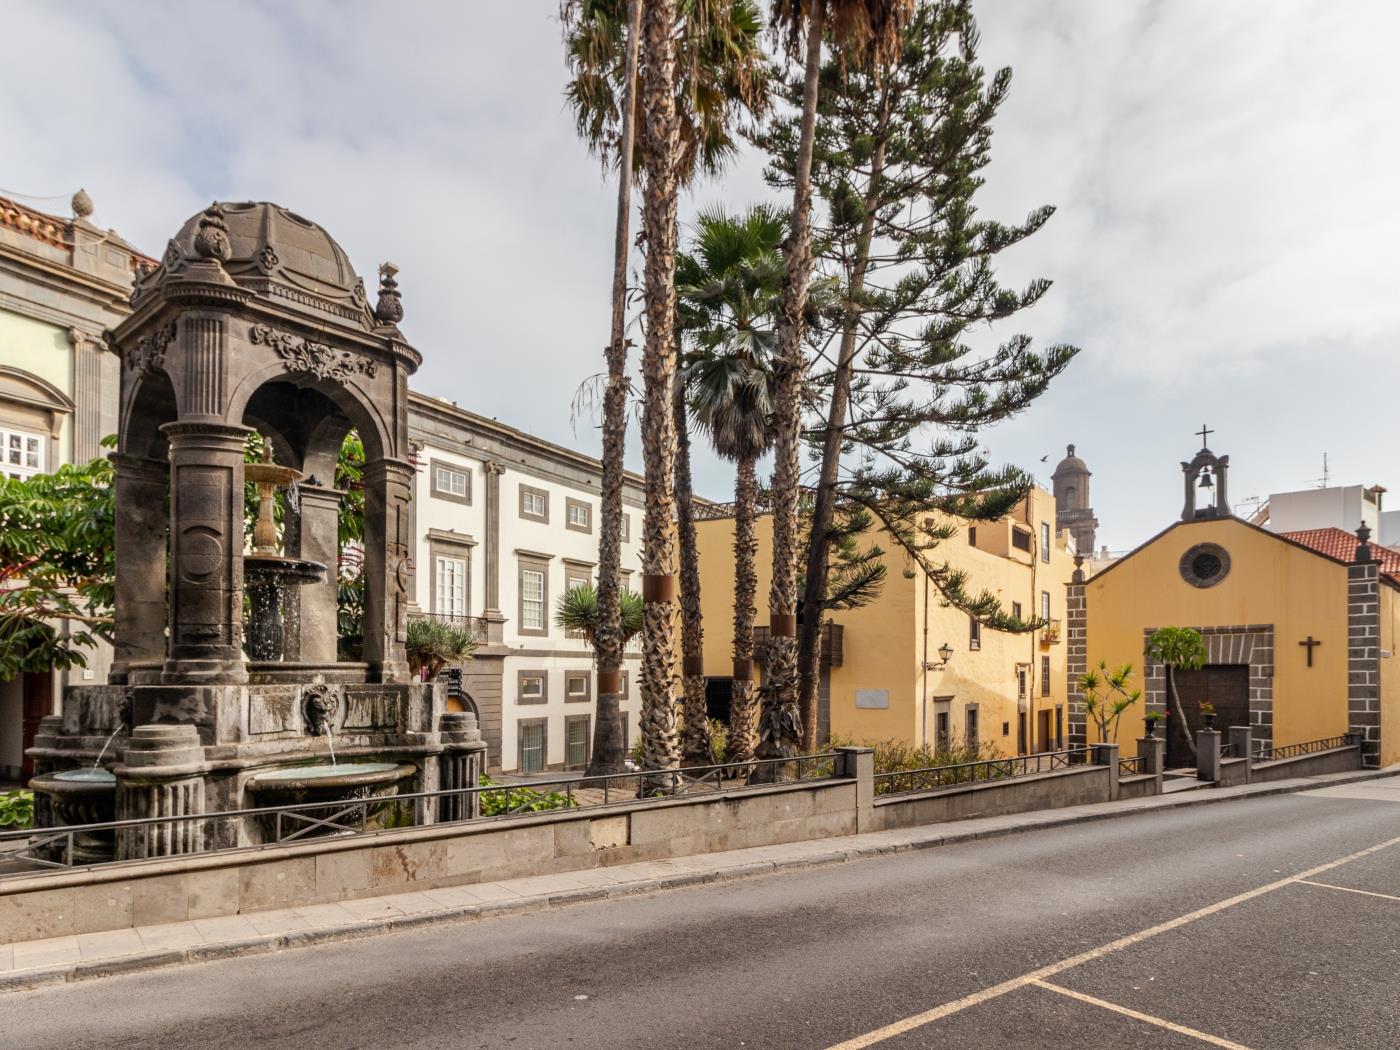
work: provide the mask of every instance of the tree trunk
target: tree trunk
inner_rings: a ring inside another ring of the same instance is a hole
[[[635,139],[636,82],[642,0],[631,0],[628,6],[625,84],[623,94],[610,341],[606,350],[607,382],[604,398],[598,584],[599,619],[595,639],[597,674],[597,700],[593,744],[587,775],[623,772],[625,765],[621,705],[621,672],[623,657],[620,593],[622,498],[628,385],[626,373],[627,345],[625,339],[626,285]]]
[[[797,518],[800,496],[799,450],[805,361],[802,349],[803,317],[811,276],[811,174],[825,9],[824,0],[814,0],[807,29],[803,105],[795,178],[791,230],[787,245],[786,271],[780,295],[774,368],[777,376],[774,444],[772,574],[769,602],[770,641],[762,701],[759,755],[769,758],[793,755],[802,742],[801,714],[797,704],[796,655],[797,560]]]
[[[864,288],[886,151],[886,134],[890,112],[889,87],[882,92],[870,178],[864,198],[864,213],[853,259],[847,270],[848,291],[843,314],[843,328],[828,412],[819,477],[812,513],[798,649],[799,673],[799,698],[804,737],[803,750],[810,754],[816,749],[821,630],[828,575],[829,547],[827,537],[835,511],[840,461],[862,311],[858,301]]]
[[[758,490],[755,460],[747,458],[738,461],[735,493],[734,567],[735,573],[733,635],[733,672],[726,762],[746,762],[754,757],[755,736],[753,631],[756,614],[756,556],[755,521]]]
[[[1182,728],[1183,735],[1193,756],[1197,755],[1197,749],[1194,739],[1184,715],[1184,710],[1178,692],[1173,668],[1169,663],[1166,667],[1166,672],[1169,690]]]
[[[711,765],[713,761],[707,713],[706,682],[703,665],[703,634],[699,566],[693,513],[689,434],[683,384],[678,380],[675,385],[674,410],[676,437],[675,489],[677,513],[677,531],[680,559],[680,599],[682,624],[683,688],[681,755],[683,766]]]
[[[651,770],[675,769],[679,764],[673,685],[675,678],[676,555],[672,519],[674,503],[673,478],[676,451],[673,409],[673,380],[676,367],[674,274],[677,239],[676,115],[674,92],[674,50],[675,0],[649,0],[645,7],[643,25],[643,121],[647,168],[643,212],[646,253],[644,284],[646,339],[642,362],[644,389],[642,432],[646,495],[643,525],[643,600],[645,605],[641,678],[641,734],[644,768]],[[643,788],[648,792],[674,788],[673,777],[648,777]]]

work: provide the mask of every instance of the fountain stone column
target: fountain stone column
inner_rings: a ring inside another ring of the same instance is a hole
[[[405,460],[383,458],[367,462],[363,471],[365,491],[365,599],[363,629],[364,661],[369,665],[368,676],[372,683],[408,682],[409,674],[405,650],[408,592],[412,571],[409,525],[410,486],[415,474],[413,466]]]
[[[117,778],[117,820],[172,817],[205,812],[205,775],[209,769],[196,727],[188,724],[138,725],[114,770]],[[201,852],[209,847],[220,830],[207,821],[171,821],[119,829],[116,848],[117,860],[153,858]]]
[[[343,490],[300,482],[297,488],[300,506],[296,556],[321,563],[328,568],[324,580],[300,587],[300,642],[299,659],[302,663],[327,664],[337,661],[337,575],[339,510]]]
[[[476,715],[471,711],[442,713],[439,722],[440,738],[445,748],[439,758],[439,782],[441,791],[479,786],[487,746],[480,733]],[[467,820],[481,815],[480,794],[445,796],[439,800],[438,817],[439,822]]]
[[[238,683],[247,681],[243,644],[244,444],[252,429],[240,425],[180,421],[162,426],[170,442],[171,480],[170,486],[172,550],[170,560],[169,645],[162,682],[167,684]]]
[[[133,667],[146,665],[158,668],[165,656],[167,527],[166,494],[169,484],[168,465],[136,456],[114,453],[109,455],[114,471],[115,592],[113,658],[108,680],[113,684],[127,683]]]

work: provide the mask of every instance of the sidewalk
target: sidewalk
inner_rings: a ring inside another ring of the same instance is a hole
[[[932,847],[1024,831],[1257,796],[1281,794],[1394,776],[1395,799],[1400,803],[1400,768],[1382,771],[1370,770],[1235,787],[1183,792],[1135,800],[1090,805],[693,856],[311,906],[0,945],[0,992],[171,965],[281,950],[412,927],[470,921],[500,915],[537,911],[581,902],[639,894]]]

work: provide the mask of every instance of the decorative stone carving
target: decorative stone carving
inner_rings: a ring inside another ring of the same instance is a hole
[[[338,350],[311,340],[278,331],[265,324],[255,324],[250,331],[250,339],[253,343],[266,345],[273,348],[286,363],[289,372],[309,375],[316,379],[346,382],[358,373],[373,378],[377,373],[377,363],[346,350]]]
[[[257,257],[258,264],[264,272],[271,272],[276,269],[280,261],[275,251],[271,245],[264,245]]]
[[[225,261],[231,257],[231,248],[228,235],[228,227],[224,219],[223,207],[215,202],[208,208],[200,219],[198,231],[194,240],[194,246],[197,253],[201,258]]]
[[[385,262],[379,267],[380,281],[379,295],[375,310],[375,318],[385,324],[398,324],[404,317],[403,307],[395,276],[399,270],[392,262]]]
[[[177,332],[177,323],[173,320],[148,336],[143,336],[125,356],[125,365],[139,377],[143,377],[156,369],[163,368],[166,350],[175,339]]]
[[[71,205],[74,216],[80,219],[85,219],[93,213],[94,207],[92,200],[82,187],[72,196]]]
[[[332,721],[335,713],[341,705],[341,691],[337,686],[327,683],[317,683],[306,687],[303,692],[303,717],[307,732],[314,736],[328,735],[332,730]]]

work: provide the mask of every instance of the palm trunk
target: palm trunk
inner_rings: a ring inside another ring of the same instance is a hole
[[[676,115],[674,92],[674,48],[675,0],[649,0],[644,11],[643,111],[647,167],[643,212],[646,253],[644,291],[647,331],[642,363],[644,390],[642,437],[647,501],[643,521],[643,599],[645,604],[641,680],[641,732],[644,768],[651,770],[675,769],[679,764],[673,686],[675,675],[676,554],[672,522],[676,441],[672,400],[675,368],[675,262],[677,239]],[[648,777],[644,791],[673,789],[673,777]]]
[[[681,755],[683,764],[689,766],[710,765],[713,761],[708,722],[703,655],[703,634],[699,567],[693,511],[689,437],[683,385],[678,379],[675,385],[674,408],[676,443],[675,487],[677,512],[677,531],[680,559],[680,597],[682,628],[683,688]]]
[[[864,199],[864,218],[857,238],[855,255],[847,272],[848,286],[841,339],[828,413],[820,471],[812,515],[798,649],[800,706],[804,736],[803,748],[808,754],[816,750],[818,696],[822,615],[827,584],[829,549],[827,537],[834,515],[841,451],[857,347],[861,309],[858,301],[863,293],[886,151],[885,131],[891,113],[888,87],[882,94],[870,179]]]
[[[635,142],[636,85],[642,0],[631,0],[628,6],[625,83],[623,93],[610,341],[605,354],[608,375],[603,408],[603,434],[598,585],[599,620],[595,643],[597,670],[597,701],[593,745],[587,775],[622,772],[625,767],[621,710],[621,673],[624,646],[621,621],[620,590],[622,499],[628,384],[626,374],[627,346],[625,340],[626,282]]]
[[[794,187],[794,203],[777,327],[773,511],[772,574],[770,593],[770,641],[762,704],[759,754],[767,759],[795,754],[803,738],[796,682],[797,518],[800,495],[799,447],[805,362],[802,350],[803,316],[811,277],[811,174],[825,9],[824,0],[815,0],[807,29],[803,105]]]
[[[1182,728],[1182,732],[1193,756],[1197,756],[1197,749],[1194,739],[1184,715],[1184,709],[1180,699],[1172,666],[1169,663],[1166,667],[1166,672],[1169,690]]]
[[[735,492],[734,564],[735,568],[733,635],[733,672],[730,708],[730,723],[726,758],[727,762],[746,762],[754,757],[755,736],[753,634],[756,611],[757,581],[755,567],[756,548],[755,523],[758,486],[754,458],[744,458],[738,462]]]

